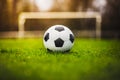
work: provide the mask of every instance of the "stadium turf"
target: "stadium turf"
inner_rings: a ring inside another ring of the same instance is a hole
[[[120,80],[120,42],[116,40],[104,40],[84,39],[77,39],[76,38],[75,43],[71,51],[66,53],[57,53],[47,52],[43,45],[42,40],[43,39],[0,39],[0,80]]]

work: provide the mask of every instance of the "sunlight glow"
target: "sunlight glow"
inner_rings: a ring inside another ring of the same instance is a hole
[[[54,1],[55,0],[35,0],[35,4],[36,4],[40,11],[48,11],[53,7]]]
[[[106,4],[106,0],[94,0],[93,5],[98,8],[101,7],[105,6]]]
[[[99,9],[100,13],[104,13],[105,11],[105,7],[107,3],[107,1],[105,0],[94,0],[93,2],[93,6]]]

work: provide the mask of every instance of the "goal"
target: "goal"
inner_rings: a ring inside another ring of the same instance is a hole
[[[95,30],[95,34],[96,38],[100,39],[101,37],[101,23],[102,19],[100,18],[102,18],[100,13],[96,12],[23,12],[19,15],[18,26],[18,36],[19,38],[23,38],[24,36],[25,29],[25,25],[26,19],[73,19],[88,18],[95,18],[96,20],[96,24],[95,22],[96,27]]]

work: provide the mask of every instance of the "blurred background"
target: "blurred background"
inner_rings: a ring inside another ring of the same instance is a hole
[[[120,39],[120,0],[0,0],[0,38],[10,38],[17,37],[18,33],[18,21],[19,15],[23,12],[98,12],[100,13],[102,18],[101,29],[101,37],[103,38],[116,39]],[[41,34],[42,35],[47,28],[53,25],[58,24],[62,24],[69,27],[73,32],[80,31],[82,32],[80,33],[75,33],[75,36],[84,37],[95,37],[95,35],[93,32],[91,35],[89,31],[94,32],[96,28],[96,22],[95,18],[88,18],[86,19],[82,18],[78,19],[78,18],[76,19],[27,19],[24,25],[25,27],[25,31],[30,31],[32,32],[28,35],[32,37],[33,37],[33,35],[37,37],[38,36]]]

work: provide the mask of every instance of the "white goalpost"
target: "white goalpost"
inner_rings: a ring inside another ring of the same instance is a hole
[[[18,24],[18,36],[19,38],[23,38],[24,36],[24,32],[25,26],[24,26],[26,19],[73,19],[88,18],[95,18],[96,20],[96,31],[95,29],[96,38],[100,39],[101,37],[101,24],[102,18],[100,13],[96,12],[23,12],[19,15]]]

